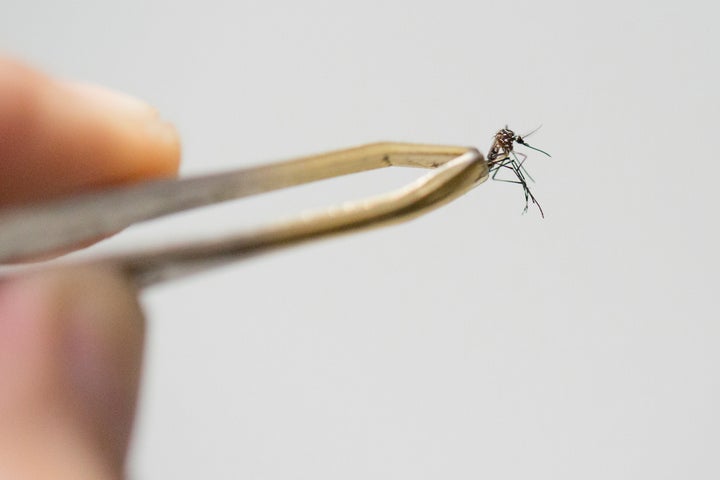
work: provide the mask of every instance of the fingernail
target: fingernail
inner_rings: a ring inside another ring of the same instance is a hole
[[[131,95],[113,90],[102,86],[86,83],[74,82],[61,82],[62,86],[85,101],[95,104],[107,110],[111,110],[124,115],[134,115],[146,117],[158,117],[158,111],[145,102]]]
[[[144,101],[126,93],[120,92],[98,85],[86,83],[61,81],[60,85],[88,106],[92,105],[99,111],[118,120],[130,120],[144,122],[144,129],[148,135],[166,143],[174,144],[179,142],[179,136],[174,126],[160,117],[158,110]]]

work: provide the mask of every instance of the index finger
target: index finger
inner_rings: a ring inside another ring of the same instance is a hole
[[[100,188],[104,186],[175,175],[179,166],[180,146],[176,130],[168,123],[162,120],[154,109],[137,99],[96,86],[69,83],[55,80],[14,60],[0,58],[0,194],[0,207],[55,198],[72,193]]]

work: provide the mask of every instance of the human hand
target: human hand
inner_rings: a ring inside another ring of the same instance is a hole
[[[0,281],[0,479],[121,479],[133,421],[141,364],[144,333],[144,321],[133,286],[112,266],[57,271]],[[176,131],[160,119],[154,110],[138,100],[100,88],[53,80],[13,60],[0,58],[0,208],[128,182],[174,175],[179,163],[179,143]]]

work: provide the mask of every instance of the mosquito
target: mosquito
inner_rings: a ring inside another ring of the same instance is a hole
[[[537,151],[549,157],[551,157],[548,153],[526,143],[525,139],[537,131],[539,127],[527,134],[522,136],[516,134],[506,126],[495,134],[487,158],[493,180],[518,184],[522,186],[525,198],[525,205],[523,213],[528,211],[530,200],[537,207],[544,219],[544,213],[539,203],[530,190],[527,180],[534,181],[523,165],[528,156],[514,150],[514,144],[516,143]],[[517,180],[509,180],[496,178],[501,169],[508,169],[512,171]]]

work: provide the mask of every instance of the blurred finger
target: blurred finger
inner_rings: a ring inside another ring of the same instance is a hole
[[[180,152],[179,139],[174,128],[160,118],[157,112],[146,104],[130,96],[96,86],[57,81],[16,61],[0,58],[0,167],[4,171],[0,178],[0,206],[49,199],[73,192],[95,189],[108,185],[175,175],[178,167]]]
[[[137,302],[134,288],[118,273],[107,266],[66,271],[47,272],[43,275],[18,279],[0,286],[0,478],[69,479],[92,478],[120,478],[132,425],[138,387],[144,334],[143,316]]]

